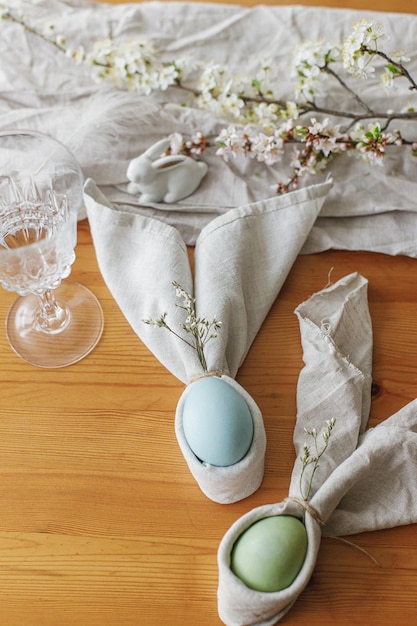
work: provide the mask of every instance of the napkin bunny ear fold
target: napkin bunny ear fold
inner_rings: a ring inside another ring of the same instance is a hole
[[[168,311],[172,326],[179,329],[184,322],[172,284],[175,280],[186,291],[196,298],[196,314],[209,320],[215,318],[221,321],[222,328],[215,341],[210,341],[205,347],[208,370],[221,370],[234,378],[305,241],[331,187],[331,181],[232,210],[210,222],[201,232],[195,250],[195,270],[194,287],[186,246],[177,229],[155,219],[138,214],[115,210],[91,180],[85,182],[84,195],[98,262],[106,283],[132,327],[157,358],[179,379],[186,383],[203,370],[194,350],[188,345],[164,329],[160,329],[159,333],[143,324],[143,319],[156,318]]]
[[[221,378],[225,385],[247,404],[253,424],[253,438],[249,441],[250,449],[242,461],[227,467],[220,467],[203,463],[194,453],[188,444],[183,428],[183,410],[190,392],[198,382],[189,384],[194,375],[205,374],[194,349],[165,328],[144,324],[142,320],[148,318],[158,319],[162,313],[167,312],[166,322],[179,333],[184,322],[184,310],[179,307],[175,289],[172,284],[172,278],[181,283],[189,294],[193,293],[191,272],[186,249],[176,229],[155,220],[114,210],[96,188],[92,181],[87,181],[85,187],[85,198],[96,252],[100,268],[107,285],[133,329],[154,354],[170,371],[187,385],[178,403],[175,421],[175,429],[179,444],[190,470],[205,495],[214,501],[228,503],[242,499],[257,490],[263,478],[266,439],[261,412],[249,394],[235,381],[222,373]]]
[[[374,428],[368,430],[360,439],[358,447],[352,455],[338,467],[320,489],[312,500],[312,504],[320,507],[324,519],[328,518],[323,528],[323,535],[332,536],[340,536],[409,524],[417,522],[417,483],[416,479],[417,457],[417,400],[414,400]]]
[[[88,178],[84,187],[84,197],[97,258],[101,273],[109,289],[132,328],[157,359],[178,379],[186,383],[195,372],[199,370],[200,365],[194,350],[165,328],[156,328],[151,324],[145,324],[144,320],[156,321],[166,314],[166,320],[172,328],[180,329],[184,321],[183,311],[177,306],[179,301],[172,281],[177,282],[192,295],[193,281],[186,247],[177,229],[157,220],[133,213],[117,210],[111,206],[92,180]]]
[[[222,323],[215,340],[206,344],[206,360],[208,370],[215,374],[220,372],[222,379],[234,388],[250,409],[254,430],[252,443],[247,453],[241,460],[226,467],[216,467],[200,461],[190,447],[184,433],[184,411],[191,386],[186,388],[177,406],[176,419],[176,434],[188,466],[203,492],[216,502],[231,503],[251,495],[259,486],[263,480],[266,437],[261,413],[253,400],[234,378],[282,285],[286,278],[321,208],[332,183],[325,183],[283,196],[231,210],[205,227],[198,238],[195,253],[195,292],[197,315],[209,319],[218,318]],[[236,439],[239,435],[231,433],[225,425],[218,437]]]
[[[222,321],[222,329],[217,340],[207,345],[207,361],[210,369],[226,370],[231,376],[235,376],[273,303],[276,298],[318,215],[333,184],[329,181],[280,196],[234,209],[209,223],[201,232],[197,240],[195,252],[195,292],[198,310],[202,315],[210,317],[217,316]]]

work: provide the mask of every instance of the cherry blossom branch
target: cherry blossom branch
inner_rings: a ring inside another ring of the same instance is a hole
[[[364,101],[342,76],[341,70],[355,78],[365,79],[376,75],[374,61],[381,60],[385,63],[381,77],[382,86],[389,89],[398,78],[406,78],[411,91],[417,91],[417,83],[404,66],[409,60],[403,52],[389,55],[380,49],[378,43],[384,36],[383,27],[365,18],[354,25],[351,33],[340,47],[323,42],[301,42],[294,55],[293,74],[295,80],[294,100],[283,100],[277,89],[279,76],[274,74],[274,66],[264,63],[254,76],[231,77],[226,68],[213,62],[199,63],[186,59],[162,60],[160,52],[141,39],[118,43],[111,40],[94,42],[89,53],[81,46],[71,51],[62,35],[57,35],[52,25],[42,32],[28,25],[0,3],[0,16],[24,28],[31,35],[40,37],[77,63],[90,66],[94,80],[109,82],[119,89],[126,89],[145,95],[170,89],[176,102],[175,89],[192,97],[188,105],[207,110],[229,124],[213,141],[199,133],[190,139],[185,139],[177,133],[172,134],[169,152],[173,154],[182,151],[198,156],[213,146],[217,154],[226,161],[243,155],[270,166],[287,156],[288,144],[298,144],[291,162],[292,173],[287,181],[276,183],[276,193],[285,193],[297,187],[302,176],[325,170],[331,159],[349,150],[372,165],[381,165],[388,145],[409,145],[413,156],[417,157],[417,141],[404,138],[399,130],[387,131],[394,121],[411,122],[417,120],[417,106],[409,104],[399,111],[377,111]],[[318,97],[326,98],[325,88],[329,80],[338,82],[339,87],[360,107],[358,111],[317,104]],[[321,115],[321,121],[312,117],[308,123],[300,121],[310,114]],[[334,123],[336,119],[344,120],[345,129]]]
[[[417,84],[411,75],[402,63],[397,62],[381,50],[377,50],[373,51],[364,46],[364,51],[378,56],[382,58],[387,61],[390,66],[392,66],[391,71],[395,69],[398,73],[398,75],[405,77],[409,81],[410,85],[409,90],[417,90]]]

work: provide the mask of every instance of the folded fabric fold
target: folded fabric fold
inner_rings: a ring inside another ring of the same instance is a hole
[[[338,536],[417,522],[417,485],[414,476],[417,459],[417,401],[412,402],[397,413],[374,428],[364,431],[370,404],[372,332],[367,302],[367,281],[359,274],[351,274],[330,287],[319,292],[296,309],[299,318],[305,365],[300,373],[297,395],[297,418],[294,433],[294,444],[297,454],[289,490],[289,498],[280,503],[262,506],[250,511],[234,523],[224,536],[218,550],[219,583],[218,590],[218,608],[221,619],[228,626],[273,626],[287,613],[310,580],[323,535]],[[246,529],[262,518],[286,513],[304,520],[308,541],[307,554],[302,568],[290,586],[278,592],[266,593],[250,589],[230,570],[231,556],[235,542]],[[310,433],[314,431],[319,436],[331,419],[336,419],[328,444],[311,482],[311,490],[306,495],[306,485],[312,477],[303,473],[302,454]],[[309,505],[302,506],[304,499]]]
[[[251,410],[255,431],[252,447],[245,459],[227,468],[203,465],[187,447],[182,436],[181,407],[187,392],[187,388],[177,410],[176,430],[180,445],[188,464],[204,493],[215,501],[232,502],[248,495],[257,489],[262,479],[265,447],[265,436],[262,418],[255,403],[234,380],[238,371],[272,304],[276,298],[332,186],[330,181],[288,194],[233,209],[211,221],[199,234],[194,254],[195,276],[191,271],[186,246],[178,230],[158,220],[112,206],[90,178],[85,185],[85,202],[100,270],[111,292],[132,328],[148,348],[171,373],[188,386],[195,376],[205,373],[194,349],[165,328],[144,324],[143,319],[156,319],[164,313],[171,328],[181,329],[184,319],[172,281],[174,281],[195,298],[196,315],[209,320],[215,318],[221,321],[221,328],[216,337],[205,345],[205,355],[208,371],[219,371],[245,399]]]
[[[322,530],[323,535],[328,536],[349,535],[367,531],[393,527],[417,522],[417,489],[415,477],[415,470],[417,466],[417,400],[413,400],[392,416],[366,432],[360,437],[357,449],[342,465],[337,468],[312,500],[312,504],[320,502],[319,506],[324,518],[328,518]],[[337,508],[333,507],[337,498]]]

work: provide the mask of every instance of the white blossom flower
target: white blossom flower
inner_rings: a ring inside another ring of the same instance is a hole
[[[287,101],[286,104],[285,115],[286,119],[290,120],[292,124],[292,120],[298,119],[299,115],[299,108],[297,104],[295,102],[291,101]],[[284,115],[283,111],[281,109],[281,114]]]
[[[256,72],[255,76],[252,80],[252,87],[255,93],[261,94],[271,100],[278,100],[280,96],[278,89],[279,89],[279,77],[275,76],[272,71],[273,63],[270,59],[262,59],[260,69]]]
[[[235,93],[231,93],[224,96],[220,99],[220,104],[222,109],[226,115],[237,119],[240,117],[240,113],[244,106],[244,101]]]
[[[390,53],[390,58],[395,62],[399,64],[404,64],[410,62],[411,58],[410,58],[405,50],[401,49],[400,50],[396,50]]]
[[[394,77],[393,73],[386,68],[384,72],[381,74],[380,81],[381,87],[388,90],[393,88],[394,86]]]
[[[253,81],[250,76],[240,75],[235,75],[229,78],[225,84],[223,90],[226,93],[234,93],[240,96],[243,95],[252,96],[256,95],[257,91],[255,90],[253,85]]]
[[[394,134],[382,132],[380,122],[370,123],[366,128],[362,123],[357,123],[351,133],[351,137],[356,143],[356,152],[362,158],[371,164],[382,166],[385,153],[385,147],[389,144],[396,144],[397,138]]]
[[[284,141],[279,136],[271,135],[266,135],[263,133],[259,133],[251,138],[251,153],[259,162],[263,162],[268,165],[272,165],[281,160],[283,153]]]
[[[248,142],[249,138],[247,133],[241,128],[237,128],[233,125],[230,125],[226,128],[222,129],[221,134],[214,140],[219,146],[215,154],[221,156],[227,162],[232,155],[235,159],[238,154],[248,150]]]
[[[199,63],[191,57],[188,56],[176,59],[175,60],[175,65],[177,69],[179,77],[183,80],[188,79],[190,75],[194,72],[199,69]]]
[[[373,60],[372,56],[367,54],[363,54],[357,58],[356,63],[354,70],[355,77],[363,79],[368,79],[370,75],[375,73],[375,68],[371,64]]]
[[[390,62],[387,63],[384,68],[384,72],[381,76],[381,86],[385,89],[392,89],[395,85],[394,81],[404,75],[399,69],[398,65],[403,65],[410,61],[410,56],[409,58],[404,50],[398,50],[390,53]]]
[[[332,47],[327,44],[321,39],[316,41],[305,41],[297,47],[294,54],[292,76],[298,79],[294,90],[299,99],[300,97],[311,101],[313,94],[323,92],[328,81],[328,76],[320,70],[331,60],[334,61],[338,59],[340,55],[340,51],[336,46]]]
[[[357,77],[366,78],[375,71],[370,65],[378,48],[378,41],[385,36],[383,27],[372,20],[365,18],[355,23],[352,31],[345,41],[343,47],[343,65],[346,70]]]
[[[294,129],[294,120],[291,118],[286,120],[286,121],[282,123],[279,129],[281,135],[283,134],[288,135],[292,133]]]
[[[278,116],[279,108],[276,104],[271,104],[264,102],[260,102],[262,103],[257,103],[253,106],[252,111],[255,122],[264,129],[270,132],[275,128],[279,118]]]
[[[307,148],[303,150],[294,149],[291,165],[296,172],[298,178],[307,174],[312,175],[316,175],[317,173],[325,170],[328,163],[328,158],[324,157],[322,153],[310,148],[310,149]]]
[[[86,58],[86,53],[85,48],[81,45],[74,49],[67,48],[65,52],[67,57],[72,59],[75,63],[80,64],[84,62]]]
[[[178,71],[174,64],[170,64],[162,68],[161,69],[158,76],[158,81],[157,83],[159,88],[164,91],[170,86],[175,84],[178,77]]]
[[[46,21],[42,26],[41,31],[42,35],[49,40],[54,40],[54,39],[56,35],[56,27],[54,22],[52,22]]]
[[[312,125],[308,127],[307,142],[311,144],[316,151],[321,151],[326,158],[332,153],[339,152],[344,148],[344,144],[339,142],[343,135],[340,132],[340,125],[334,125],[329,118],[325,118],[323,121],[319,122],[314,118],[311,119]]]
[[[152,73],[148,73],[144,74],[134,74],[130,75],[129,80],[125,83],[129,91],[136,91],[147,96],[151,94],[152,92],[157,86],[156,76]]]
[[[181,152],[184,141],[182,134],[178,132],[174,132],[169,136],[170,142],[170,148],[171,154],[178,154]]]
[[[200,91],[204,94],[210,92],[213,96],[217,96],[221,91],[224,81],[224,75],[225,71],[223,66],[219,64],[211,63],[202,71],[198,83],[198,87]]]
[[[417,112],[417,100],[414,102],[409,101],[405,103],[405,104],[401,109],[401,113],[412,113]]]
[[[91,51],[84,59],[92,66],[96,80],[105,80],[113,82],[117,87],[150,95],[154,89],[165,90],[170,86],[176,84],[179,74],[179,68],[181,61],[177,63],[165,63],[159,59],[155,49],[145,40],[140,39],[118,43],[108,39],[96,42]],[[184,61],[184,67],[188,65]]]

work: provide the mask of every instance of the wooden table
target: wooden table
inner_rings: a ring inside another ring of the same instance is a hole
[[[258,493],[234,505],[217,505],[203,496],[185,464],[174,435],[174,411],[183,387],[146,349],[130,328],[104,284],[97,267],[87,222],[79,224],[79,240],[72,278],[88,286],[102,302],[106,326],[101,342],[90,356],[75,365],[57,370],[42,370],[22,362],[9,348],[4,332],[0,332],[0,625],[10,626],[220,626],[216,601],[217,577],[216,555],[219,541],[232,522],[256,505],[280,501],[286,496],[294,458],[292,440],[295,412],[295,389],[302,360],[298,323],[293,312],[298,303],[325,286],[331,268],[333,281],[354,270],[369,278],[369,302],[374,328],[374,375],[377,391],[372,404],[370,424],[375,425],[417,396],[417,259],[368,253],[332,252],[299,257],[236,378],[256,400],[263,413],[268,440],[265,477]],[[335,539],[324,539],[313,579],[282,624],[324,626],[400,626],[417,624],[417,528],[413,526],[356,535],[354,541],[379,561],[380,567],[358,550]],[[14,294],[0,293],[0,317],[3,321]],[[397,10],[411,10],[408,0],[394,5]],[[362,2],[340,3],[336,0],[322,4],[360,6]],[[388,9],[388,1],[374,7]]]

